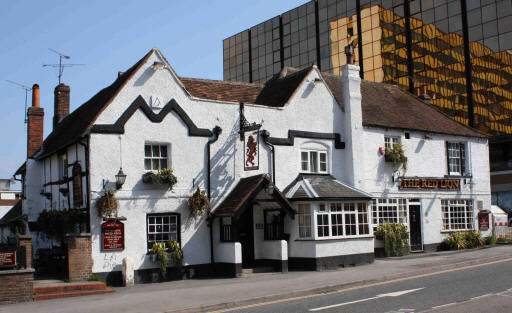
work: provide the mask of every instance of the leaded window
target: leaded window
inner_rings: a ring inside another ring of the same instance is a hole
[[[442,216],[443,226],[443,230],[453,231],[464,230],[473,230],[473,200],[455,199],[450,200],[441,200]]]
[[[169,165],[168,147],[167,145],[159,144],[150,144],[146,143],[144,149],[145,154],[144,161],[144,166],[146,171],[156,171],[168,168],[170,164]]]
[[[147,243],[148,249],[151,249],[152,245],[158,242],[165,243],[170,240],[180,242],[179,233],[180,226],[179,223],[179,215],[174,213],[167,214],[147,214]]]

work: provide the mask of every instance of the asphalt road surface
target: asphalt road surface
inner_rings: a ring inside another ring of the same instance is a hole
[[[471,266],[457,271],[446,271],[440,274],[428,274],[409,279],[396,280],[389,282],[379,283],[345,289],[324,294],[309,295],[304,297],[298,297],[294,300],[288,299],[223,310],[217,312],[322,312],[328,313],[335,312],[365,313],[372,312],[476,312],[508,313],[512,312],[512,260],[479,266]]]

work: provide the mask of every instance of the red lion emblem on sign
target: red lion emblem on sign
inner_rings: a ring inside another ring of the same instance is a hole
[[[255,164],[255,157],[257,154],[257,143],[252,135],[248,137],[248,140],[246,146],[246,163],[245,161],[246,166],[252,165],[253,167]]]

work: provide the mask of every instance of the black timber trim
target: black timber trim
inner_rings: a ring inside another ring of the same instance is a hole
[[[466,0],[460,0],[461,8],[461,13],[463,34],[464,50],[466,81],[467,102],[468,110],[468,123],[470,127],[475,127],[474,104],[473,100],[472,79],[472,68],[468,28],[467,7]]]
[[[91,133],[116,134],[124,134],[125,130],[124,127],[126,123],[139,108],[152,123],[160,123],[169,113],[174,112],[181,118],[188,128],[188,136],[205,137],[210,137],[214,134],[208,129],[198,128],[188,115],[174,99],[171,99],[159,113],[155,114],[141,95],[139,95],[123,113],[114,124],[96,124],[91,127]]]
[[[358,36],[357,35],[358,45],[358,51],[359,57],[357,61],[360,68],[359,74],[361,79],[364,79],[364,74],[363,53],[362,32],[361,13],[361,9],[360,0],[356,0],[356,10],[357,20],[356,24],[357,28],[357,32]]]
[[[404,8],[406,36],[406,46],[407,62],[407,66],[409,86],[409,92],[414,93],[414,83],[415,79],[414,76],[414,67],[412,53],[412,39],[410,21],[410,5],[409,1],[404,1]]]
[[[305,201],[310,202],[331,201],[342,201],[346,202],[351,201],[369,201],[378,197],[370,198],[372,197],[317,197],[315,198],[289,198],[287,199],[291,202],[300,201],[304,202]]]
[[[314,139],[334,140],[336,149],[345,149],[345,142],[341,141],[341,136],[337,133],[323,133],[313,132],[294,130],[288,130],[288,138],[281,138],[269,137],[268,141],[273,145],[290,146],[294,146],[294,139],[297,137],[301,138]]]

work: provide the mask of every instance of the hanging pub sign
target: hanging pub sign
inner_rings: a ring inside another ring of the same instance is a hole
[[[75,208],[81,207],[83,204],[82,180],[82,171],[81,167],[79,163],[75,163],[73,166],[72,170],[73,190],[73,203]]]
[[[460,179],[429,178],[407,178],[403,177],[399,178],[400,184],[398,189],[412,189],[435,190],[460,190]]]
[[[478,214],[478,220],[479,230],[484,230],[484,231],[489,229],[489,213],[487,212],[481,212],[479,213]]]
[[[119,221],[108,221],[102,224],[102,250],[106,251],[119,250],[124,250],[124,224]]]
[[[259,131],[244,132],[244,171],[259,170]]]
[[[8,268],[15,267],[16,265],[16,250],[3,250],[5,251],[0,251],[0,268]]]

